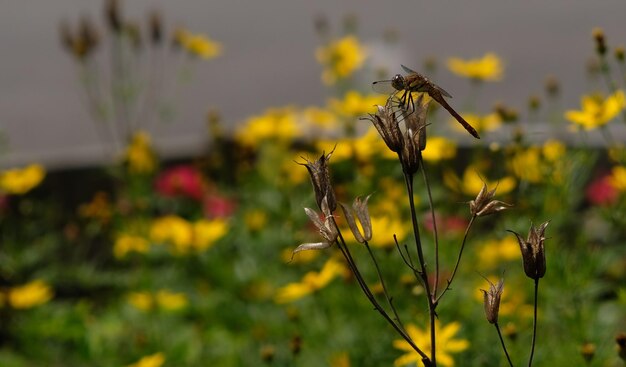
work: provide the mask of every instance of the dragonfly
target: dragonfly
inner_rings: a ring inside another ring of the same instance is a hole
[[[372,86],[375,91],[384,94],[389,94],[393,95],[402,93],[399,99],[399,106],[414,110],[414,103],[412,93],[416,92],[428,94],[431,98],[437,102],[449,112],[471,135],[480,140],[480,138],[476,130],[458,113],[447,103],[444,97],[453,98],[450,94],[423,75],[401,64],[401,66],[407,75],[396,74],[392,79],[388,80],[375,81]]]

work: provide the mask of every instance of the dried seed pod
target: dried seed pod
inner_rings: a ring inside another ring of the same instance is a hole
[[[347,205],[340,203],[349,226],[357,242],[363,243],[372,239],[372,227],[368,209],[367,203],[371,195],[362,200],[358,197],[355,199],[351,210]],[[353,210],[363,230],[363,234],[359,229],[353,214]]]
[[[500,304],[501,296],[503,292],[504,279],[500,279],[498,283],[494,284],[488,280],[490,287],[488,291],[482,290],[484,297],[484,307],[487,320],[489,323],[494,324],[498,322],[498,316]]]
[[[155,10],[155,11],[151,12],[149,20],[149,32],[151,41],[153,45],[158,45],[162,42],[163,36],[163,25],[161,13]]]
[[[513,205],[497,200],[493,200],[494,195],[495,197],[496,188],[490,191],[488,190],[487,185],[483,182],[483,186],[475,199],[469,202],[470,212],[472,216],[478,216],[476,217],[484,216],[498,212],[506,209]]]
[[[509,230],[508,231],[516,235],[521,249],[524,269],[526,275],[532,279],[537,280],[543,277],[546,271],[546,262],[544,245],[545,237],[545,230],[550,221],[547,221],[536,227],[531,224],[529,231],[528,238],[525,240],[516,232]]]
[[[330,178],[328,162],[333,152],[332,150],[331,152],[327,154],[323,153],[316,161],[310,161],[304,157],[306,163],[298,163],[306,167],[309,173],[314,190],[317,204],[323,211],[322,202],[325,198],[331,213],[335,211],[337,204]]]

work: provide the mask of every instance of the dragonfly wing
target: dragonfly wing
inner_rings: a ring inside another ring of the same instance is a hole
[[[372,83],[372,88],[375,92],[383,94],[391,94],[396,92],[396,90],[392,85],[392,81],[390,80],[383,80],[379,81],[376,81]]]
[[[402,68],[406,73],[411,74],[417,74],[417,72],[403,65],[401,65]]]
[[[445,97],[452,98],[452,96],[446,91],[442,88],[433,83],[433,84],[438,91]]]

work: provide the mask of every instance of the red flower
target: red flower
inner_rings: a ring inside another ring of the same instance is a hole
[[[205,189],[204,181],[200,172],[192,166],[188,165],[179,165],[162,172],[156,180],[155,187],[157,192],[162,195],[168,197],[184,196],[199,201],[201,201],[204,195]]]
[[[455,216],[442,217],[438,215],[436,217],[438,230],[440,234],[456,235],[463,234],[468,224],[468,221],[461,217]],[[434,228],[431,214],[424,215],[423,223],[426,230],[432,233],[434,230]]]
[[[236,207],[236,203],[232,200],[228,198],[219,195],[215,193],[205,195],[204,202],[204,213],[207,218],[222,218],[231,216],[234,212]]]
[[[616,202],[619,194],[617,190],[610,182],[610,175],[604,175],[597,178],[590,183],[585,192],[587,200],[593,205],[607,206],[612,204]]]

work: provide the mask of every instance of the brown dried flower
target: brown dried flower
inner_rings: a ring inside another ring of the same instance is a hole
[[[357,242],[363,243],[372,239],[372,226],[367,204],[371,195],[368,195],[363,201],[360,197],[356,197],[352,206],[352,211],[347,205],[340,203],[349,226]],[[359,229],[353,214],[353,210],[363,230],[363,234]]]
[[[504,279],[500,279],[498,283],[494,284],[488,280],[490,287],[488,291],[482,290],[484,297],[484,307],[487,320],[489,323],[494,324],[498,322],[498,316],[500,304],[501,296],[503,292]]]
[[[469,203],[470,211],[471,215],[477,217],[484,216],[498,212],[506,209],[513,205],[497,200],[493,200],[494,196],[495,196],[496,188],[490,191],[489,192],[487,186],[484,182],[483,185],[475,200],[471,200]]]
[[[615,339],[617,344],[618,354],[621,359],[626,362],[626,333],[621,332],[617,335]]]
[[[398,153],[402,151],[403,143],[403,136],[394,108],[393,98],[389,98],[385,106],[377,106],[378,110],[377,114],[369,114],[369,117],[363,118],[371,121],[379,133],[385,143],[391,151]]]
[[[527,240],[525,240],[516,232],[509,230],[508,231],[516,235],[521,249],[525,274],[530,278],[537,280],[545,275],[546,269],[546,262],[544,245],[545,237],[545,230],[550,221],[547,221],[536,227],[531,224]]]
[[[298,163],[306,167],[309,173],[314,190],[318,206],[323,212],[322,201],[326,198],[328,207],[331,213],[334,212],[337,206],[335,195],[331,184],[329,171],[328,162],[333,152],[333,151],[327,154],[323,153],[316,161],[310,161],[304,157],[306,163]]]
[[[305,243],[300,245],[293,251],[292,256],[301,251],[324,249],[330,247],[336,240],[339,234],[331,212],[328,206],[327,199],[324,198],[321,204],[323,219],[320,216],[315,210],[308,208],[304,208],[306,214],[316,227],[318,229],[319,233],[323,239],[323,241],[315,243]]]

